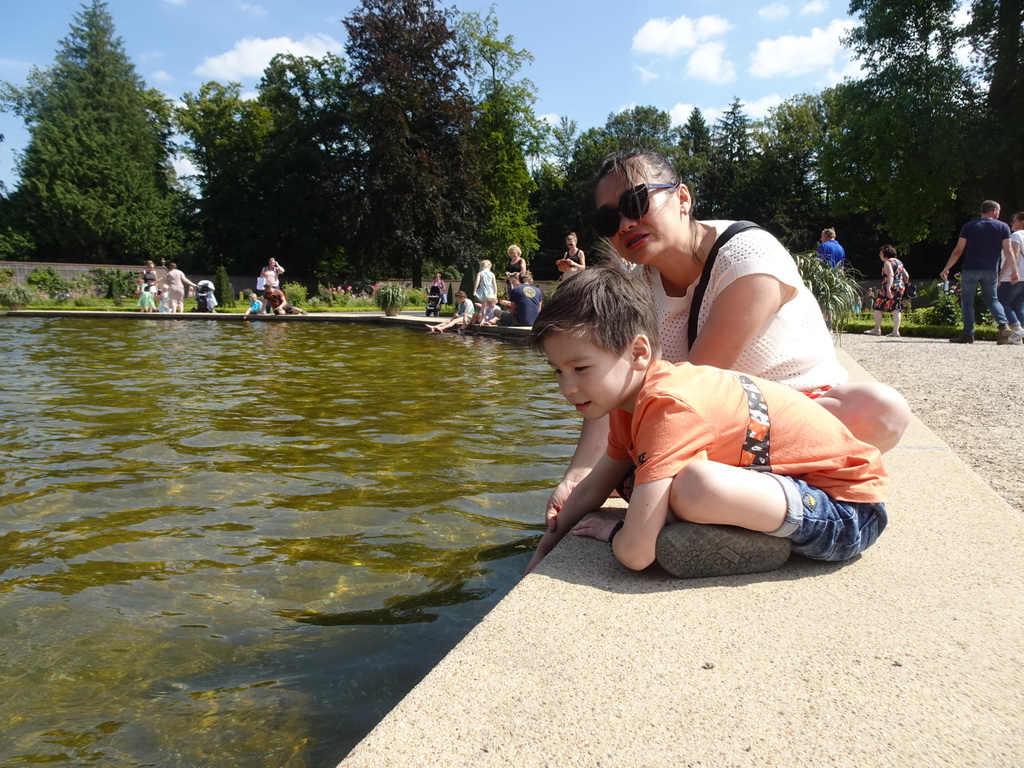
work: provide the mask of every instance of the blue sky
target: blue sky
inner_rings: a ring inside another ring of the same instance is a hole
[[[563,115],[577,121],[581,130],[602,125],[610,114],[632,106],[651,105],[670,113],[675,123],[684,123],[694,105],[699,106],[710,123],[737,97],[744,102],[746,112],[755,119],[792,94],[817,92],[858,71],[839,40],[853,24],[845,0],[736,0],[730,3],[708,0],[495,0],[501,35],[514,35],[517,46],[531,52],[536,59],[524,73],[537,86],[537,113],[555,122]],[[357,0],[107,0],[118,33],[143,80],[176,99],[209,80],[237,81],[253,89],[269,59],[277,52],[319,56],[328,51],[343,54],[346,35],[341,20],[359,5]],[[82,1],[76,0],[7,0],[0,29],[0,79],[22,86],[31,67],[47,68]],[[19,118],[0,112],[0,179],[11,187],[16,178],[15,155],[27,142],[28,134]],[[455,4],[460,11],[486,13],[491,4],[483,0],[462,0]]]

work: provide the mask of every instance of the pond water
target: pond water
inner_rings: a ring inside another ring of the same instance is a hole
[[[159,766],[332,766],[516,583],[540,534],[543,505],[572,450],[580,421],[560,397],[548,366],[521,344],[359,324],[0,318],[0,343],[5,369],[0,387],[0,432],[4,447],[0,484],[0,764]]]

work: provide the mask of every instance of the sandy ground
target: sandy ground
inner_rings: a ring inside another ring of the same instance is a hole
[[[905,337],[898,339],[846,333],[840,340],[839,346],[877,379],[894,387],[904,395],[916,415],[942,438],[1013,507],[1024,513],[1024,460],[1019,451],[1024,413],[1024,348],[979,341],[972,345],[954,345],[945,340]]]

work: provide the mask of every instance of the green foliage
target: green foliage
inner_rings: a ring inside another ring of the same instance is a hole
[[[482,160],[478,175],[486,191],[484,222],[478,234],[484,253],[502,254],[510,244],[517,243],[528,254],[534,252],[538,246],[537,225],[532,218],[528,199],[535,185],[527,167],[526,156],[539,154],[545,130],[531,109],[536,100],[534,86],[527,80],[515,80],[518,70],[534,59],[528,52],[516,49],[513,37],[498,38],[498,23],[492,8],[484,20],[477,13],[463,16],[460,30],[463,36],[463,44],[470,54],[477,107],[472,136],[477,154]]]
[[[377,286],[373,293],[373,298],[376,306],[385,311],[389,308],[401,308],[404,304],[406,300],[406,290],[400,283],[392,282],[385,282]]]
[[[13,269],[9,268],[0,268],[0,285],[3,285],[13,281],[15,273]]]
[[[233,83],[226,86],[212,82],[203,84],[197,94],[187,93],[182,96],[182,106],[175,110],[175,119],[179,130],[187,139],[181,150],[199,171],[199,176],[194,180],[198,195],[187,212],[188,225],[195,235],[205,259],[218,261],[230,269],[266,261],[260,227],[267,223],[254,175],[259,163],[266,135],[270,132],[270,114],[259,102],[242,98],[240,84]]]
[[[215,295],[218,305],[223,308],[231,308],[235,306],[236,302],[234,294],[225,265],[219,265],[214,276]]]
[[[415,288],[408,288],[404,290],[403,306],[408,307],[424,307],[426,304],[426,295],[421,289]]]
[[[306,301],[308,292],[307,288],[302,284],[295,282],[287,282],[282,285],[281,289],[286,295],[290,303],[296,306]]]
[[[0,260],[7,261],[29,261],[35,248],[34,243],[22,233],[9,226],[0,228]]]
[[[96,268],[89,271],[102,296],[113,300],[116,306],[122,306],[125,298],[134,295],[136,287],[136,276],[133,272],[113,269]]]
[[[842,332],[854,314],[854,308],[859,295],[858,276],[855,270],[848,269],[844,270],[834,268],[825,263],[815,252],[796,253],[794,257],[803,280],[816,299],[829,326],[835,332]]]
[[[734,219],[754,218],[754,204],[761,196],[754,183],[754,151],[753,126],[749,117],[743,111],[742,101],[735,99],[729,109],[717,120],[711,133],[711,150],[697,209],[701,217],[716,219]]]
[[[94,0],[76,15],[69,34],[60,44],[54,66],[45,71],[33,70],[24,89],[5,84],[0,89],[0,103],[26,120],[31,136],[21,164],[21,181],[10,199],[12,224],[36,247],[38,256],[54,260],[125,261],[172,255],[178,244],[172,170],[169,157],[170,139],[167,102],[158,92],[147,90],[132,65],[103,2]]]
[[[347,250],[361,275],[389,272],[419,278],[425,258],[448,263],[465,264],[477,255],[476,235],[485,198],[477,173],[480,164],[470,140],[474,108],[464,82],[469,62],[465,49],[459,45],[453,28],[455,11],[439,9],[435,0],[365,0],[343,21],[348,32],[346,54],[355,74],[354,108],[359,127],[361,155],[358,160],[359,194],[352,200],[352,209],[363,214],[354,228],[355,240]]]
[[[969,178],[965,137],[971,135],[977,106],[976,91],[956,53],[960,37],[953,19],[954,3],[950,0],[852,0],[850,11],[860,15],[862,23],[851,30],[848,41],[868,73],[862,80],[844,82],[827,94],[833,122],[823,153],[822,173],[833,193],[835,210],[844,213],[871,211],[901,250],[932,235],[943,237],[956,226],[958,188]]]
[[[321,58],[276,55],[265,71],[259,87],[259,101],[271,118],[260,160],[252,175],[264,214],[258,232],[259,240],[294,272],[324,276],[338,273],[345,268],[344,248],[364,209],[358,204],[359,125],[351,103],[355,87],[342,60],[330,53]]]
[[[822,222],[829,221],[827,206],[827,189],[822,186],[820,153],[827,129],[827,116],[824,103],[820,97],[803,95],[790,98],[770,111],[768,119],[756,127],[753,138],[757,149],[752,165],[752,184],[756,192],[749,201],[749,218],[783,237],[784,242],[797,250],[818,239]]]
[[[61,295],[67,293],[69,286],[67,282],[60,277],[56,269],[51,266],[36,268],[34,271],[27,276],[26,281],[29,285],[44,295],[50,298],[56,298]]]
[[[5,306],[14,309],[19,309],[29,305],[36,299],[36,292],[28,285],[9,282],[0,285],[0,306]]]

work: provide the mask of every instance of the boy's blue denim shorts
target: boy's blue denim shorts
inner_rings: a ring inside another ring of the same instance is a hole
[[[792,551],[810,558],[832,561],[839,561],[849,559],[871,546],[885,528],[888,520],[884,503],[848,502],[834,500],[825,492],[797,478],[772,474],[784,490],[787,502],[786,520],[780,528],[768,535],[790,538],[792,545]]]

